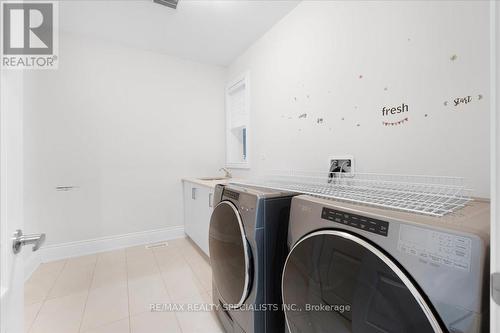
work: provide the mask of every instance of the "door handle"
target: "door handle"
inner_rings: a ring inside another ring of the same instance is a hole
[[[45,241],[46,237],[45,233],[39,234],[23,235],[22,231],[17,229],[13,236],[13,243],[12,248],[14,254],[18,254],[21,250],[23,246],[33,244],[32,251],[37,251],[42,245]]]
[[[196,200],[196,188],[192,188],[192,199],[195,200]]]

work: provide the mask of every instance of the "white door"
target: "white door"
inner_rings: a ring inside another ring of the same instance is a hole
[[[0,182],[1,186],[0,199],[0,214],[1,237],[0,241],[1,269],[1,284],[0,319],[1,333],[23,333],[23,307],[24,273],[22,256],[13,254],[12,245],[12,237],[16,229],[23,229],[23,204],[22,179],[23,175],[22,116],[22,71],[3,71],[1,75],[0,92],[0,154]]]
[[[490,30],[492,43],[490,51],[491,59],[490,63],[492,68],[491,73],[491,122],[492,126],[491,145],[491,160],[492,180],[491,184],[492,202],[491,249],[491,272],[496,273],[500,272],[500,255],[499,251],[500,245],[500,226],[499,222],[500,212],[500,116],[497,111],[500,104],[500,39],[500,5],[494,1],[490,1],[491,7],[491,26]],[[500,305],[492,299],[490,303],[491,307],[490,316],[490,332],[500,332]],[[498,281],[492,281],[495,288],[499,287]]]

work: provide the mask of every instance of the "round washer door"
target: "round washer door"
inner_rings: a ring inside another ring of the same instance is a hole
[[[350,332],[357,333],[442,333],[443,331],[429,304],[405,273],[388,257],[380,250],[368,242],[354,235],[344,231],[324,230],[307,235],[293,246],[286,261],[282,279],[282,289],[286,320],[290,333],[306,332],[311,333],[327,332],[344,333]]]
[[[240,307],[248,296],[250,290],[251,276],[251,252],[245,234],[241,218],[239,213],[235,205],[228,201],[222,201],[215,207],[210,220],[209,239],[209,245],[210,257],[213,275],[213,282],[220,294],[225,304],[235,308]]]

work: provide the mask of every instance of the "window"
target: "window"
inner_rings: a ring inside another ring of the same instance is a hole
[[[247,73],[229,83],[226,89],[226,166],[233,168],[249,168],[249,121],[250,117],[249,96],[249,76]]]

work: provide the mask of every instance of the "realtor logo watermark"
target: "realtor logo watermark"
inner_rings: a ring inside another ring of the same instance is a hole
[[[1,65],[3,69],[57,69],[58,63],[58,1],[5,1],[1,0],[1,7],[2,29],[2,54]]]

